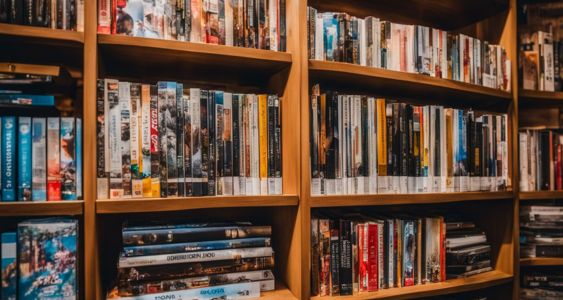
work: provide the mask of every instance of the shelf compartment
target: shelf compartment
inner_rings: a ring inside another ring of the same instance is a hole
[[[519,103],[524,107],[537,107],[538,105],[547,106],[563,106],[563,92],[554,92],[531,90],[526,90],[520,89],[518,93]]]
[[[278,280],[276,280],[276,284],[275,289],[274,291],[262,292],[261,293],[261,297],[256,300],[295,300],[299,299],[295,297],[291,292],[283,283]]]
[[[408,194],[388,194],[354,195],[324,195],[311,197],[311,206],[316,208],[325,207],[356,206],[374,206],[393,205],[416,204],[453,203],[451,202],[472,201],[495,200],[512,200],[513,195],[512,191],[501,191],[499,192],[471,192],[449,193],[430,193]]]
[[[507,283],[512,281],[513,276],[503,272],[495,270],[466,278],[448,280],[444,282],[420,285],[408,287],[385,289],[375,292],[360,293],[352,296],[312,297],[311,299],[317,300],[324,299],[346,300],[381,299],[417,299],[427,297],[478,290]]]
[[[17,201],[13,202],[0,202],[0,216],[4,217],[25,216],[58,216],[67,215],[74,216],[83,214],[83,200],[78,200],[76,201],[53,201],[31,202],[21,202]]]
[[[233,86],[242,86],[263,87],[269,84],[270,78],[278,73],[288,69],[292,62],[292,57],[290,53],[239,47],[188,42],[113,35],[98,34],[98,43],[100,51],[101,76],[113,76],[127,79],[131,79],[131,74],[135,74],[133,80],[171,80],[186,81],[209,86],[209,83],[214,83],[217,87],[226,88]]]
[[[422,101],[426,104],[433,102],[438,104],[449,105],[453,104],[482,109],[486,110],[505,111],[512,99],[511,93],[499,90],[452,80],[432,77],[420,74],[395,71],[346,63],[314,60],[309,60],[309,68],[311,83],[321,83],[321,90],[335,89],[339,91],[356,93],[363,92],[395,99]],[[323,87],[323,83],[330,87]]]
[[[177,211],[197,209],[214,208],[247,207],[263,207],[286,206],[297,206],[299,201],[298,195],[261,195],[257,196],[215,196],[193,197],[148,198],[134,198],[111,200],[96,200],[96,210],[98,214],[133,213],[154,212]]]
[[[547,257],[541,257],[537,258],[520,258],[520,265],[523,266],[563,266],[563,258],[559,258],[553,257],[555,258]]]
[[[520,192],[519,195],[520,200],[542,200],[559,199],[563,199],[563,191],[534,191],[530,192]]]

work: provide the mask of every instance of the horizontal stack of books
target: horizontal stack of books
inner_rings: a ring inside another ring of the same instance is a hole
[[[522,269],[521,282],[520,299],[523,300],[550,299],[548,300],[563,299],[563,272],[560,270],[536,270]]]
[[[356,214],[341,216],[325,215],[321,213],[313,217],[311,221],[312,276],[311,281],[312,295],[326,296],[349,295],[360,292],[370,292],[388,288],[401,287],[444,281],[446,277],[446,263],[444,241],[446,228],[443,218],[439,217],[402,219],[385,216],[374,217]]]
[[[545,129],[541,130],[533,129],[525,129],[519,131],[519,146],[520,172],[520,187],[521,191],[558,190],[563,190],[563,135],[557,130],[551,130]]]
[[[84,0],[54,0],[50,1],[40,0],[18,1],[0,0],[0,23],[7,23],[23,25],[28,25],[56,29],[84,31]]]
[[[133,83],[107,79],[98,81],[97,114],[97,155],[98,199],[140,197],[204,196],[221,195],[269,195],[282,193],[281,136],[281,98],[275,95],[234,94],[226,92],[183,87],[182,83],[170,82],[160,82],[156,85]]]
[[[315,85],[311,97],[311,148],[312,194],[357,194],[492,191],[504,190],[511,185],[508,173],[508,123],[506,114],[484,114],[479,112],[428,105],[422,106],[411,105],[387,99],[358,95],[346,95],[331,91],[323,92]]]
[[[16,232],[5,232],[1,234],[2,281],[1,290],[2,299],[10,300],[55,299],[78,299],[78,280],[77,267],[79,263],[77,254],[78,244],[78,221],[72,219],[53,218],[49,219],[39,219],[24,221],[18,224]]]
[[[453,80],[509,91],[511,86],[511,64],[506,52],[502,47],[462,34],[451,33],[441,30],[418,25],[404,25],[381,20],[374,17],[358,18],[344,13],[326,12],[320,13],[314,8],[308,7],[308,27],[309,59],[343,62],[397,71],[425,74],[434,77]]]
[[[522,205],[520,209],[520,249],[521,257],[563,257],[563,207],[551,205]]]
[[[245,0],[233,1],[223,0],[157,1],[127,0],[115,2],[108,0],[98,0],[98,32],[108,34],[120,34],[133,36],[225,45],[281,51],[286,51],[286,0]]]
[[[108,298],[135,299],[200,299],[198,295],[211,295],[228,299],[247,299],[260,297],[260,292],[276,289],[272,270],[274,266],[274,254],[271,243],[271,226],[259,226],[244,222],[219,223],[195,224],[139,226],[124,226],[122,234],[124,248],[119,259],[117,287],[109,293]]]
[[[43,201],[74,200],[82,198],[82,122],[81,118],[65,117],[33,118],[27,117],[1,116],[0,120],[1,142],[0,146],[1,160],[1,193],[0,197],[1,201]]]
[[[486,272],[492,270],[491,263],[491,247],[488,243],[487,238],[485,233],[477,228],[473,222],[448,222],[446,225],[447,230],[446,239],[446,249],[447,279],[466,277]]]

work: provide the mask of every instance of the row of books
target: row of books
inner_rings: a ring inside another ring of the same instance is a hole
[[[2,138],[0,146],[1,160],[0,167],[2,175],[0,181],[1,190],[0,201],[43,201],[74,200],[82,198],[82,122],[80,118],[66,117],[53,117],[45,118],[4,116],[0,118],[1,125],[0,129]]]
[[[310,59],[343,62],[398,71],[423,74],[435,77],[459,81],[509,91],[511,87],[511,63],[507,56],[506,50],[499,46],[462,34],[457,34],[424,26],[398,24],[372,17],[360,18],[337,12],[318,12],[314,7],[309,7],[307,12],[308,16],[308,46]]]
[[[563,272],[560,270],[552,270],[550,269],[546,270],[538,269],[534,270],[528,269],[521,269],[522,274],[521,279],[520,300],[535,300],[537,299],[554,300],[563,298]]]
[[[61,218],[52,218],[50,219],[39,219],[29,220],[18,223],[16,232],[2,232],[1,237],[1,257],[2,261],[1,268],[1,299],[6,300],[61,299],[78,299],[78,277],[77,268],[79,263],[78,252],[78,223],[75,219]]]
[[[555,40],[551,32],[537,31],[532,33],[521,33],[520,38],[522,83],[523,89],[528,90],[553,91],[561,91],[563,87],[561,81],[560,73],[563,67],[563,40]]]
[[[281,117],[280,108],[282,100],[275,95],[234,94],[226,92],[193,88],[184,88],[183,84],[174,82],[160,82],[156,85],[133,83],[107,79],[98,81],[97,104],[97,158],[98,198],[195,196],[228,195],[262,195],[282,193],[281,144]]]
[[[409,218],[395,218],[383,215],[373,217],[360,214],[351,214],[340,216],[330,213],[320,213],[312,217],[311,224],[311,244],[312,272],[311,283],[312,295],[326,296],[345,295],[352,295],[357,293],[378,291],[382,289],[403,287],[444,281],[448,278],[464,277],[492,270],[490,266],[490,246],[486,245],[486,235],[477,230],[472,222],[453,222],[445,223],[443,217]],[[474,252],[475,247],[484,247],[485,250]]]
[[[67,30],[84,31],[84,0],[53,0],[49,1],[45,0],[18,0],[14,1],[10,0],[0,0],[0,23],[7,23],[23,25],[29,25],[33,26]]]
[[[563,206],[547,205],[531,205],[527,204],[520,207],[520,249],[521,257],[563,257]]]
[[[563,162],[562,158],[563,152],[563,136],[559,131],[544,129],[540,130],[530,129],[524,129],[519,132],[519,149],[520,171],[520,187],[521,191],[557,190],[563,190]]]
[[[247,222],[228,222],[226,223],[206,223],[190,224],[134,226],[124,225],[122,235],[124,248],[119,258],[117,286],[109,292],[108,298],[133,299],[208,299],[205,295],[230,299],[248,299],[260,297],[260,292],[273,290],[276,286],[272,270],[274,266],[274,254],[271,243],[271,226],[260,226]]]
[[[133,36],[225,45],[281,51],[286,51],[286,0],[239,0],[235,1],[225,0],[155,1],[131,0],[120,1],[110,0],[98,0],[98,32],[108,34],[120,34]]]
[[[417,106],[386,99],[357,95],[347,95],[331,91],[321,92],[319,85],[314,85],[311,98],[311,165],[313,194],[354,194],[486,191],[505,190],[510,184],[508,173],[508,135],[506,114],[491,115],[467,110],[447,108],[440,106]]]

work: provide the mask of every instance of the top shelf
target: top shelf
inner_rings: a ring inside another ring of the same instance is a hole
[[[335,12],[344,11],[352,15],[360,17],[372,16],[381,18],[386,20],[408,24],[419,24],[447,30],[457,29],[477,22],[497,14],[508,9],[509,5],[509,1],[505,0],[411,0],[405,1],[383,0],[372,1],[360,0],[350,0],[346,1],[334,0],[309,0],[308,4],[322,11],[333,11]]]
[[[468,107],[479,108],[487,110],[505,110],[512,99],[511,93],[491,88],[450,80],[423,75],[362,66],[353,64],[337,62],[309,60],[310,77],[313,83],[317,83],[316,79],[321,83],[321,90],[328,88],[322,86],[323,83],[328,83],[331,88],[338,88],[343,91],[360,92],[366,92],[395,99],[418,100],[430,101],[445,105],[458,104]]]
[[[520,89],[518,93],[519,101],[523,106],[537,107],[538,105],[547,106],[563,106],[563,92],[551,92],[547,91],[527,90]]]

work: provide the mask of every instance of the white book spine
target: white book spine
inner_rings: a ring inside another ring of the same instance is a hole
[[[130,128],[130,147],[131,163],[132,167],[136,164],[136,171],[132,169],[131,171],[132,179],[132,197],[142,197],[142,182],[140,174],[141,170],[139,169],[140,163],[141,154],[140,143],[140,119],[141,115],[140,108],[140,97],[141,89],[140,91],[141,86],[136,84],[137,88],[136,92],[134,92],[135,87],[131,88],[131,101],[130,105],[131,109]],[[134,174],[135,171],[138,174]]]
[[[225,2],[224,0],[225,30],[225,45],[229,46],[233,46],[234,44],[234,39],[233,34],[236,29],[234,26],[233,2],[232,0],[226,0]],[[272,43],[272,39],[270,39],[270,44]],[[271,17],[270,15],[270,19],[271,21]],[[272,22],[269,23],[272,24]],[[273,50],[275,49],[270,49]]]
[[[360,65],[363,66],[367,66],[367,36],[366,23],[364,19],[358,19],[358,31],[360,58]]]
[[[317,13],[317,17],[315,20],[315,59],[318,60],[323,60],[325,59],[324,50],[324,37],[323,18],[323,14],[321,13]]]
[[[441,126],[440,127],[440,144],[441,150],[440,148],[441,157],[440,161],[441,169],[441,173],[440,192],[446,192],[447,190],[446,185],[447,187],[447,152],[448,150],[446,144],[446,119],[445,112],[443,107],[439,107],[440,121]]]
[[[251,99],[251,117],[250,119],[251,143],[250,147],[251,151],[250,157],[251,167],[251,172],[250,176],[251,182],[251,195],[259,195],[260,193],[259,161],[259,137],[258,114],[258,99],[256,95],[252,95]]]
[[[121,109],[119,103],[119,98],[116,94],[119,85],[117,80],[110,80],[106,79],[106,87],[105,91],[106,95],[106,100],[108,103],[108,136],[109,159],[110,167],[110,198],[119,198],[123,197],[122,168],[121,137]],[[110,95],[108,93],[109,87],[113,90]]]
[[[208,300],[216,299],[237,300],[255,299],[260,298],[260,282],[244,282],[233,284],[191,289],[179,290],[154,294],[147,294],[139,296],[127,297],[120,297],[121,300],[149,300],[172,299]]]

